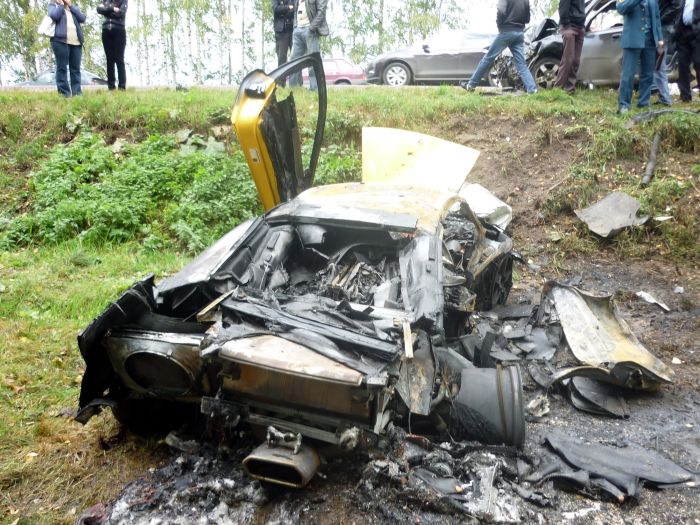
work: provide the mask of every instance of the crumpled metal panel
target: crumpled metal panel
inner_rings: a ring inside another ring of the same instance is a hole
[[[362,131],[362,182],[389,182],[397,184],[438,188],[455,193],[459,191],[479,156],[479,151],[451,142],[416,132],[391,128],[365,127]]]
[[[407,219],[413,217],[414,227],[430,233],[435,233],[447,211],[459,198],[456,193],[438,188],[430,188],[376,182],[378,183],[347,183],[314,187],[304,192],[292,201],[277,208],[267,215],[268,220],[277,220],[287,215],[298,217],[307,217],[317,215],[321,217],[334,216],[343,217],[346,224],[358,221],[380,225],[386,224],[390,226],[398,218],[404,217],[399,226],[408,226]],[[313,207],[317,208],[318,212],[312,213]]]
[[[271,335],[270,334],[233,340],[224,344],[220,351],[221,356],[234,361],[290,374],[336,383],[359,385],[363,378],[363,374],[334,361],[297,343]]]
[[[648,351],[633,334],[624,320],[619,316],[611,296],[597,296],[591,295],[571,286],[549,283],[544,289],[551,294],[567,340],[573,354],[582,364],[591,366],[605,373],[599,374],[597,378],[625,387],[652,390],[658,388],[661,383],[671,383],[675,379],[673,370]]]
[[[613,192],[588,208],[574,211],[579,219],[586,223],[590,230],[601,237],[608,238],[615,236],[627,227],[641,225],[648,221],[648,216],[636,217],[641,204],[635,199],[623,192]]]

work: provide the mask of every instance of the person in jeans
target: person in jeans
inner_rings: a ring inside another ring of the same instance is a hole
[[[77,6],[73,5],[71,0],[51,0],[48,5],[48,15],[55,23],[55,34],[50,40],[56,63],[56,81],[58,92],[66,97],[82,95],[81,86],[81,70],[82,48],[84,39],[81,25],[87,19]],[[68,80],[68,71],[70,71],[70,84]]]
[[[479,63],[474,73],[468,82],[462,81],[458,85],[469,91],[474,90],[485,74],[489,71],[497,57],[502,53],[505,48],[510,48],[516,69],[528,93],[533,93],[537,91],[535,82],[526,64],[524,56],[524,32],[525,26],[530,20],[530,9],[529,0],[499,0],[497,6],[497,16],[496,20],[499,33],[491,44],[487,52]]]
[[[276,50],[278,61],[278,67],[286,63],[289,52],[292,46],[292,39],[294,23],[295,4],[294,0],[271,0],[271,6],[273,14],[273,24],[275,35]]]
[[[695,72],[696,78],[700,80],[700,0],[684,0],[680,17],[676,25],[674,37],[677,46],[679,62],[679,70],[678,85],[681,101],[686,102],[690,102],[692,98],[690,68],[692,62]]]
[[[575,91],[580,60],[585,34],[585,0],[560,0],[559,6],[560,32],[563,42],[563,50],[556,80],[554,86],[560,88],[573,95]]]
[[[128,6],[128,0],[106,0],[97,7],[97,12],[104,17],[102,28],[102,41],[107,63],[107,68],[108,90],[115,90],[115,76],[114,69],[116,65],[118,77],[118,88],[123,91],[126,87],[126,72],[124,60],[124,55],[126,43],[126,36],[125,19]]]
[[[648,107],[649,103],[657,55],[657,49],[662,52],[665,45],[662,34],[659,7],[657,0],[617,0],[616,9],[624,18],[620,44],[623,51],[623,59],[618,98],[618,112],[622,114],[629,112],[632,98],[635,73],[637,69],[637,64],[640,63],[639,85],[637,107]]]
[[[663,41],[667,44],[663,52],[663,56],[661,60],[660,67],[655,71],[652,88],[652,92],[655,88],[658,92],[658,103],[668,106],[673,105],[668,82],[667,63],[667,57],[669,53],[668,46],[672,35],[674,31],[674,27],[681,11],[681,6],[682,0],[659,0],[659,6]]]
[[[292,37],[292,48],[290,61],[307,54],[320,51],[319,36],[327,36],[329,32],[326,17],[327,0],[296,0],[293,36]],[[318,89],[314,70],[310,67],[309,76],[310,89],[314,91]],[[301,72],[290,76],[290,86],[301,86]]]

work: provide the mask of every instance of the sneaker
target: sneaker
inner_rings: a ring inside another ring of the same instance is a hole
[[[527,92],[527,94],[534,95],[532,94],[537,94],[538,92],[538,91],[536,88],[535,90]]]
[[[469,85],[468,82],[463,80],[459,82],[459,86],[467,91],[472,92],[476,89],[475,88]]]
[[[626,107],[620,107],[617,112],[620,115],[624,115],[629,113],[630,111],[630,109]]]

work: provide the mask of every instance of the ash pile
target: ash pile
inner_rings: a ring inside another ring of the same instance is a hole
[[[223,441],[210,435],[196,440],[172,433],[165,440],[175,453],[172,462],[127,485],[115,502],[86,509],[78,524],[173,523],[250,523],[327,522],[331,515],[336,522],[363,521],[389,523],[552,523],[584,516],[601,505],[628,506],[644,497],[642,487],[694,491],[700,481],[698,474],[672,461],[662,452],[599,430],[594,437],[580,426],[560,426],[549,419],[552,413],[575,415],[574,410],[590,414],[602,429],[633,424],[635,416],[627,402],[674,382],[674,372],[640,343],[618,312],[612,297],[587,293],[569,283],[547,283],[538,304],[506,305],[470,316],[471,333],[452,340],[449,347],[475,366],[470,372],[496,369],[496,395],[482,395],[484,405],[478,417],[459,419],[474,424],[455,439],[446,428],[427,434],[418,420],[404,428],[393,426],[374,447],[345,454],[325,453],[318,473],[304,489],[291,489],[253,480],[240,464],[258,442],[248,430],[237,430]],[[500,420],[506,412],[499,407],[503,389],[508,389],[509,371],[519,366],[526,369],[523,405],[531,428],[522,448],[493,444],[499,438],[483,424],[483,414],[493,413],[502,441],[508,441],[509,422]],[[469,395],[478,397],[481,388],[475,375]],[[594,499],[593,507],[575,511]]]

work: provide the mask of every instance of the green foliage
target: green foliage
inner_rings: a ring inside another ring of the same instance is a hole
[[[34,244],[54,244],[78,237],[89,246],[144,238],[147,245],[154,248],[168,242],[174,242],[191,250],[201,249],[227,230],[258,211],[257,198],[241,153],[232,156],[210,156],[200,152],[182,155],[176,151],[174,137],[157,135],[149,137],[145,142],[128,148],[123,158],[116,158],[99,134],[84,133],[68,145],[55,147],[49,158],[31,177],[32,203],[30,212],[9,221],[0,237],[0,244],[6,248]]]
[[[335,145],[331,145],[322,149],[317,168],[315,180],[315,185],[320,185],[360,181],[362,168],[360,152],[352,147],[346,147]]]

